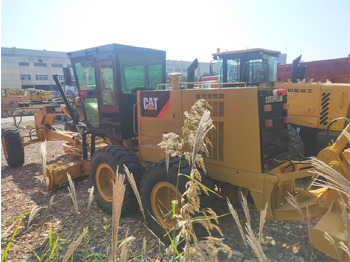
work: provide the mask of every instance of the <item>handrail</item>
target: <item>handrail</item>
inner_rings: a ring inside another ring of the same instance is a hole
[[[133,131],[135,135],[138,135],[138,132],[136,130],[136,120],[135,113],[135,109],[137,105],[137,104],[136,102],[133,106]]]
[[[244,85],[242,86],[231,86],[229,87],[236,88],[234,87],[238,88],[247,87],[247,86],[246,82],[236,82],[220,83],[217,81],[205,81],[203,82],[180,82],[180,86],[184,88],[182,89],[187,89],[186,87],[190,84],[194,86],[193,90],[194,89],[200,89],[221,88],[225,88],[225,86],[232,85]],[[166,90],[170,90],[171,83],[166,83],[164,84],[157,84],[157,86],[156,90],[163,90],[159,87],[167,87],[167,86],[169,87],[164,89]],[[204,88],[201,86],[208,86],[208,85],[212,86],[209,88]],[[216,87],[212,87],[213,86],[218,86]]]

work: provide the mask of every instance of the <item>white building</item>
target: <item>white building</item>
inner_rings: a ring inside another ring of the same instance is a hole
[[[1,88],[20,88],[24,89],[28,88],[32,88],[48,90],[53,90],[56,85],[55,84],[52,75],[57,74],[62,81],[63,77],[63,67],[70,66],[70,61],[65,52],[58,52],[42,50],[34,50],[14,48],[7,48],[1,47]]]
[[[28,88],[32,88],[48,90],[56,90],[56,86],[52,77],[52,75],[57,74],[60,80],[63,80],[63,67],[71,67],[69,58],[65,52],[61,52],[41,50],[35,50],[15,48],[11,48],[1,47],[1,88],[20,88],[24,89]],[[187,67],[193,62],[168,60],[166,62],[167,73],[180,72],[186,77],[187,75]],[[195,73],[196,76],[200,77],[201,75],[209,73],[209,63],[199,63]]]

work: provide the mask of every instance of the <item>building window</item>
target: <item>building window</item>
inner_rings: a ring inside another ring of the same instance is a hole
[[[31,80],[31,75],[29,74],[20,74],[20,79],[23,80]]]
[[[61,81],[65,80],[64,77],[64,75],[57,75],[58,80]]]
[[[29,62],[19,62],[18,65],[21,66],[29,66]]]
[[[48,75],[36,75],[36,80],[43,81],[44,80],[48,80]]]
[[[41,67],[47,67],[47,63],[40,62],[36,62],[35,61],[34,66]]]
[[[51,67],[54,67],[63,68],[63,64],[57,63],[53,63],[52,62]]]

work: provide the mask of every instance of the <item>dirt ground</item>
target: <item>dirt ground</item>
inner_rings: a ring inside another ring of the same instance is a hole
[[[78,200],[79,214],[74,213],[74,207],[67,186],[61,187],[51,192],[47,192],[43,178],[40,157],[40,144],[34,144],[25,148],[25,164],[20,168],[9,168],[1,148],[1,220],[2,254],[15,229],[19,220],[18,216],[30,212],[35,206],[44,207],[48,205],[50,198],[54,196],[54,203],[45,218],[46,208],[41,209],[34,218],[32,224],[28,226],[28,214],[24,216],[7,256],[7,261],[38,261],[33,251],[40,256],[48,249],[44,247],[50,244],[50,227],[54,240],[59,236],[57,247],[58,255],[57,261],[61,261],[69,246],[81,233],[84,228],[88,228],[88,233],[74,255],[74,261],[94,261],[103,261],[109,250],[111,232],[109,226],[111,216],[100,210],[95,201],[93,201],[90,213],[87,212],[89,194],[92,185],[87,177],[79,178],[74,181]],[[264,229],[264,240],[263,249],[269,261],[334,261],[312,247],[308,239],[308,225],[306,220],[298,221],[266,221]],[[163,260],[169,260],[158,242],[146,228],[142,216],[137,206],[134,213],[121,219],[118,239],[124,238],[127,230],[136,238],[130,246],[129,259],[136,261],[141,261],[145,254],[150,261]],[[252,251],[244,246],[237,227],[230,214],[221,218],[219,225],[223,231],[224,243],[230,246],[234,255],[230,260],[225,254],[220,254],[220,261],[257,261],[256,257]],[[47,159],[48,165],[62,158],[63,152],[60,141],[47,142]],[[254,230],[258,228],[259,215],[252,205],[250,211]],[[33,121],[21,122],[20,130],[21,134],[27,134],[33,126]],[[217,205],[216,210],[220,210],[221,215],[229,212],[223,200]],[[245,221],[242,209],[238,207],[238,212],[243,222]],[[57,127],[63,128],[64,121],[56,121]],[[146,252],[143,252],[143,239],[146,239]],[[2,123],[2,128],[9,126],[12,123]]]

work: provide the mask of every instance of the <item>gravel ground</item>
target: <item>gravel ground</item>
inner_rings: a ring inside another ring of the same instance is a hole
[[[100,254],[96,261],[102,261],[103,255],[107,255],[110,236],[109,221],[112,217],[100,210],[94,200],[89,214],[87,211],[88,199],[91,186],[87,177],[76,179],[75,186],[80,214],[75,214],[73,204],[66,185],[51,192],[47,192],[42,175],[40,157],[40,144],[34,144],[25,148],[25,164],[19,168],[8,168],[2,149],[1,154],[1,222],[2,252],[3,252],[14,231],[16,226],[5,232],[14,222],[13,218],[30,211],[36,206],[43,207],[48,205],[50,197],[54,197],[54,204],[48,213],[41,231],[39,231],[47,209],[41,209],[28,227],[28,215],[24,216],[7,256],[8,261],[38,261],[35,256],[33,250],[41,254],[49,242],[50,236],[50,228],[59,234],[58,251],[58,262],[62,259],[72,241],[82,232],[84,227],[88,227],[88,233],[74,255],[75,261],[81,261],[86,254]],[[306,220],[299,221],[266,221],[264,229],[264,240],[263,249],[269,261],[334,261],[318,251],[313,249],[308,239],[308,225]],[[140,262],[145,255],[152,261],[169,259],[160,255],[165,253],[158,242],[146,228],[137,206],[135,212],[121,219],[118,239],[124,238],[127,230],[136,238],[130,247],[129,258]],[[219,254],[219,261],[257,261],[253,252],[244,246],[237,227],[230,214],[220,219],[220,226],[224,234],[224,242],[232,249],[233,257],[229,260],[226,254]],[[47,142],[47,164],[53,163],[63,155],[60,141]],[[259,215],[251,204],[250,209],[253,229],[258,229]],[[21,123],[21,133],[26,135],[33,125],[31,121]],[[222,214],[229,213],[224,201],[219,202],[216,209]],[[241,208],[237,208],[242,221],[245,221],[243,212]],[[143,239],[146,239],[146,252],[143,252]],[[64,123],[60,121],[56,121],[57,126],[62,128]],[[3,123],[2,127],[10,126],[10,123]],[[88,261],[93,261],[92,257]]]

